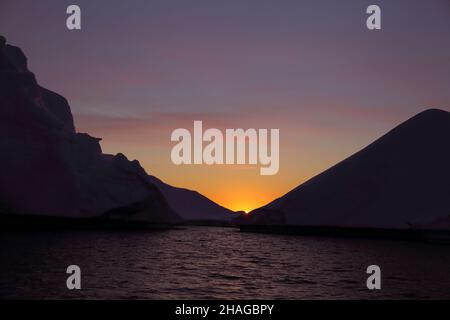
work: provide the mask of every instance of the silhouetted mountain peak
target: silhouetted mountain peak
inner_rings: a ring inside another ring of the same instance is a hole
[[[445,147],[445,143],[450,139],[450,113],[440,109],[428,109],[419,113],[398,125],[381,137],[363,149],[339,163],[336,166],[354,161],[355,158],[361,159],[370,158],[373,160],[376,158],[380,161],[396,160],[403,161],[402,158],[410,157],[410,161],[416,161],[419,157],[418,153],[429,153],[433,154]]]
[[[281,224],[319,226],[368,227],[391,228],[432,227],[437,220],[447,216],[450,212],[450,113],[439,109],[428,109],[402,123],[377,140],[358,152],[300,185],[282,197],[259,209],[254,210],[248,219],[250,223],[261,224]]]
[[[9,64],[13,66],[14,66],[14,68],[21,72],[25,72],[28,71],[27,60],[26,56],[20,48],[6,43],[6,38],[2,36],[0,36],[0,54],[5,55],[8,59]]]
[[[444,116],[449,116],[450,114],[450,112],[441,109],[435,108],[429,108],[431,109],[427,109],[417,114],[410,119],[425,119],[429,120],[434,119],[439,119]]]
[[[411,118],[401,124],[392,130],[392,131],[400,129],[407,130],[431,130],[432,132],[440,128],[438,127],[447,126],[450,122],[450,113],[446,111],[440,109],[436,109],[428,109],[417,114]],[[423,134],[427,134],[424,131]]]

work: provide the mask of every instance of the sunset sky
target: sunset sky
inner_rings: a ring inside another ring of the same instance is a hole
[[[61,94],[69,100],[78,130],[101,138],[104,153],[124,153],[130,159],[138,159],[147,172],[172,185],[196,190],[222,205],[234,210],[250,210],[270,202],[311,177],[362,148],[396,125],[426,108],[437,107],[450,111],[450,0],[347,1],[223,0],[188,1],[184,0],[98,1],[0,0],[0,32],[10,43],[22,47],[29,60],[29,65],[41,85]],[[202,120],[204,128],[280,128],[280,172],[273,176],[260,176],[258,165],[175,166],[170,159],[170,133],[177,128],[193,129],[193,120]],[[78,4],[82,10],[82,31],[68,31],[65,25],[66,9],[69,4]],[[369,31],[366,27],[366,7],[376,3],[382,7],[382,31]]]

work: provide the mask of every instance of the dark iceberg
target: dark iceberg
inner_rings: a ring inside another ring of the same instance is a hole
[[[294,189],[282,197],[263,207],[253,211],[248,215],[240,217],[237,222],[242,224],[266,226],[263,231],[271,232],[269,226],[290,226],[302,226],[310,229],[298,228],[302,232],[312,232],[314,227],[319,227],[329,233],[335,228],[370,228],[398,230],[450,230],[450,113],[439,109],[430,109],[420,113],[401,124],[365,148]]]
[[[66,218],[99,218],[160,224],[169,224],[182,221],[170,207],[166,199],[155,185],[149,181],[147,174],[137,161],[130,161],[122,154],[113,155],[103,154],[99,143],[100,139],[76,131],[69,104],[65,98],[39,85],[33,73],[28,70],[26,57],[19,48],[6,44],[5,38],[0,36],[0,151],[0,212],[4,216],[40,216]]]

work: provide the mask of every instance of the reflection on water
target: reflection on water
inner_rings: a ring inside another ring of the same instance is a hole
[[[190,227],[183,229],[158,232],[64,232],[6,233],[0,235],[0,298],[62,298],[129,299],[265,299],[372,298],[450,298],[450,246],[394,241],[301,237],[240,233],[237,229],[225,228]],[[378,264],[382,270],[382,290],[373,293],[366,289],[366,267],[372,264]],[[66,289],[66,267],[72,264],[80,265],[82,272],[82,291],[70,291]]]

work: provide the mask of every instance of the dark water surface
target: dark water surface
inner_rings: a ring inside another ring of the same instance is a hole
[[[183,229],[155,232],[32,232],[2,233],[0,237],[0,298],[52,299],[57,298],[132,299],[240,299],[397,298],[450,298],[450,245],[443,245],[395,241],[355,239],[341,239],[242,233],[232,228],[188,227]],[[372,264],[378,264],[382,270],[382,289],[376,292],[366,290],[366,267]],[[82,272],[82,291],[70,291],[66,289],[66,267],[72,264],[80,265]]]

